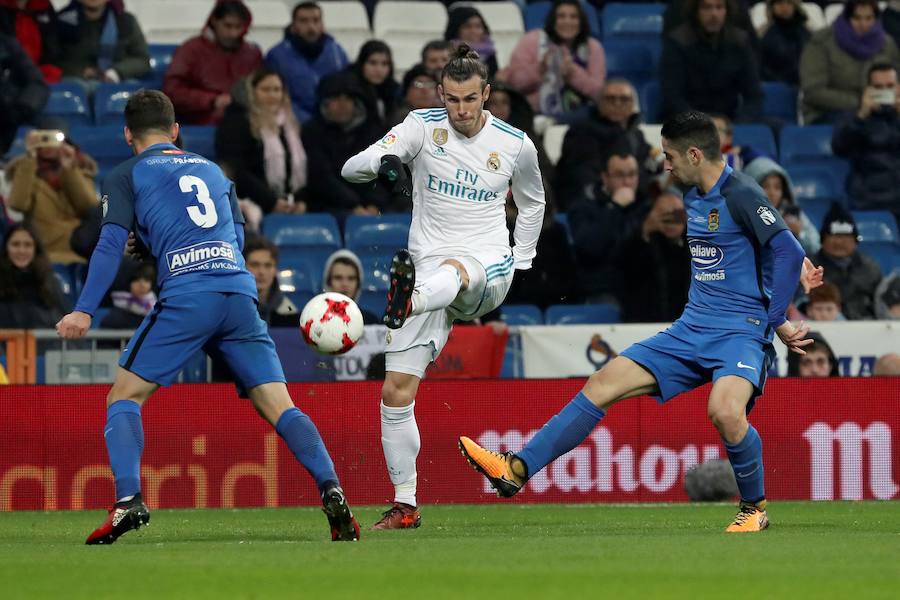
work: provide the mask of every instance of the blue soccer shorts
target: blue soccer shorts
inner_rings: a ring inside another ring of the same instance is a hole
[[[727,375],[736,375],[749,381],[754,387],[754,393],[747,407],[747,413],[751,410],[757,397],[763,393],[768,370],[775,360],[776,355],[771,340],[749,331],[701,329],[678,320],[667,329],[647,339],[632,345],[620,354],[646,368],[655,378],[660,391],[657,400],[662,403],[680,394]]]
[[[205,351],[212,359],[225,361],[234,376],[240,393],[244,395],[246,391],[264,383],[285,382],[284,373],[266,324],[258,314],[255,300],[249,296],[235,293],[203,292],[175,296],[159,301],[135,332],[119,360],[120,366],[148,381],[164,386],[172,384],[190,358],[200,350]]]

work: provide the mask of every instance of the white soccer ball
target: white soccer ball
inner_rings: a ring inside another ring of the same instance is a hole
[[[363,317],[359,308],[351,298],[337,292],[327,292],[318,295],[311,299],[302,310],[300,320],[300,329],[306,343],[318,352],[331,355],[342,354],[353,348],[363,334],[364,328]]]

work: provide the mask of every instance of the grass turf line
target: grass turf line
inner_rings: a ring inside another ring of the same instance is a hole
[[[127,534],[111,547],[84,547],[84,538],[104,517],[100,511],[40,513],[34,512],[0,513],[0,579],[3,598],[294,598],[327,596],[331,598],[574,598],[607,596],[618,598],[895,598],[900,588],[900,502],[830,503],[775,502],[770,505],[771,530],[758,535],[726,535],[722,531],[737,509],[732,505],[547,505],[423,506],[423,527],[414,531],[367,532],[382,507],[355,509],[364,529],[362,542],[330,543],[324,514],[311,508],[153,511],[151,527]]]

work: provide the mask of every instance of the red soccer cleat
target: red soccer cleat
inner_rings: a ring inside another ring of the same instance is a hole
[[[404,529],[411,528],[418,528],[421,524],[421,515],[418,508],[404,503],[395,502],[391,508],[384,512],[382,518],[372,526],[372,530]]]
[[[85,543],[89,545],[112,544],[122,535],[129,531],[138,529],[143,525],[147,525],[150,520],[150,514],[148,508],[142,501],[141,496],[137,495],[131,500],[115,504],[102,524],[90,534]]]

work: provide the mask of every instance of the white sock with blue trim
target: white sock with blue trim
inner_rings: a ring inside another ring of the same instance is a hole
[[[437,270],[417,283],[415,293],[413,294],[411,314],[415,315],[448,307],[456,298],[462,285],[462,281],[458,270],[455,266],[448,264],[442,264]]]

